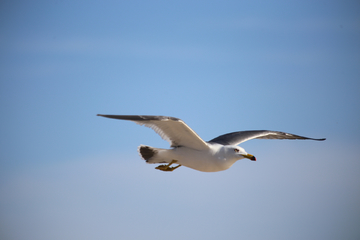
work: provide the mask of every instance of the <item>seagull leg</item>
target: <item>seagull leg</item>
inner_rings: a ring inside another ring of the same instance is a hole
[[[181,166],[183,166],[179,164],[178,166],[174,167],[170,167],[165,171],[172,171],[176,169]]]
[[[174,167],[170,167],[170,165],[174,164],[172,163],[177,163],[177,160],[172,160],[169,164],[165,165],[160,165],[155,168],[156,169],[163,171],[172,171],[181,166],[180,163],[178,166]]]

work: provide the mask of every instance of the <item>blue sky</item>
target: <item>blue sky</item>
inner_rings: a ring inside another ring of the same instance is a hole
[[[1,112],[0,191],[0,239],[221,239],[358,239],[360,219],[360,161],[358,154],[360,127],[360,44],[360,5],[358,1],[180,1],[2,1],[0,5],[0,108]],[[182,167],[171,173],[154,170],[155,165],[145,164],[136,151],[139,144],[168,148],[168,144],[151,130],[129,122],[95,117],[97,113],[166,115],[181,118],[205,140],[233,131],[263,129],[283,131],[315,138],[327,137],[325,142],[303,141],[254,140],[242,144],[246,151],[256,156],[258,161],[241,160],[226,172],[204,173]]]

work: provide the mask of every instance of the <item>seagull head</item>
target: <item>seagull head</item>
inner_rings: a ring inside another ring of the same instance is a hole
[[[256,160],[255,156],[252,155],[247,153],[244,149],[238,146],[230,146],[231,149],[235,155],[236,156],[240,159],[247,158],[253,161],[257,161]]]

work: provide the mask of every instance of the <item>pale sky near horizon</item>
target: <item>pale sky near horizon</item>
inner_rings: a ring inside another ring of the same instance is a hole
[[[0,6],[0,106],[1,113],[0,190],[0,238],[5,240],[120,239],[277,239],[360,239],[360,159],[358,155],[360,127],[360,3],[356,1],[183,1],[35,1],[1,1]],[[151,130],[129,122],[97,117],[97,113],[108,114],[122,114],[163,115],[181,118],[205,140],[233,131],[259,129],[278,130],[315,138],[328,138],[324,141],[251,140],[240,145],[258,158],[256,162],[245,160],[237,162],[228,170],[216,173],[204,173],[182,167],[171,173],[154,170],[155,165],[145,164],[138,155],[137,147],[141,144],[165,148],[169,145]]]

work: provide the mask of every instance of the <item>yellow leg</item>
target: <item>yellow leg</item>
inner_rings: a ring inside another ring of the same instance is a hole
[[[165,165],[160,165],[155,168],[156,169],[163,171],[172,171],[181,166],[180,163],[178,166],[174,167],[170,167],[170,165],[174,164],[172,163],[177,163],[177,160],[172,160],[169,164]]]

